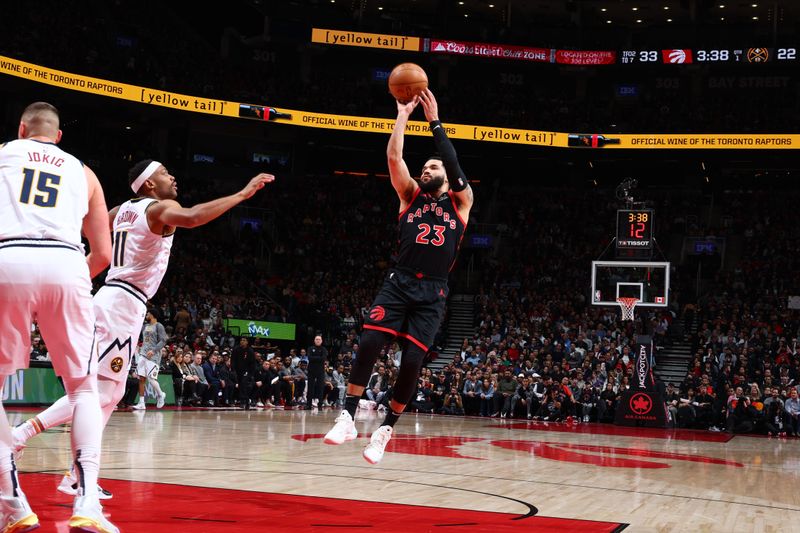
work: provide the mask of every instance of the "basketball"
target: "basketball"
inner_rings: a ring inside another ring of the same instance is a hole
[[[396,66],[392,71],[388,79],[389,91],[395,99],[402,103],[407,103],[416,95],[428,87],[428,78],[426,73],[420,66],[413,63],[403,63]]]

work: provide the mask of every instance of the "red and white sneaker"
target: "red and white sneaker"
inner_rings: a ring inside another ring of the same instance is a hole
[[[340,415],[336,418],[334,427],[324,436],[324,444],[334,445],[338,445],[348,441],[356,439],[358,434],[352,417],[347,410],[343,410]]]
[[[380,462],[384,454],[386,445],[387,445],[393,433],[393,427],[384,425],[379,427],[372,435],[369,443],[365,448],[362,455],[366,461],[372,464],[376,464]]]

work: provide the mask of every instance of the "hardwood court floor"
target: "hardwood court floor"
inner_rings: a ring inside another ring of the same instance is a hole
[[[330,411],[149,411],[113,414],[106,431],[103,446],[102,484],[116,495],[104,505],[112,520],[126,532],[289,531],[585,531],[800,532],[800,440],[721,435],[702,431],[641,430],[596,424],[564,425],[488,419],[405,414],[381,464],[370,466],[360,455],[367,436],[382,418],[371,412],[358,415],[359,440],[336,447],[323,444],[321,439],[338,413]],[[21,483],[47,531],[66,531],[70,499],[53,491],[70,457],[68,431],[56,429],[32,439],[18,465],[22,474]],[[8,418],[16,424],[33,414],[11,410]]]

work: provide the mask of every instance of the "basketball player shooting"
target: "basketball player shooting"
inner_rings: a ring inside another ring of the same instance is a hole
[[[104,286],[99,289],[93,299],[96,322],[97,349],[99,353],[98,384],[102,417],[102,429],[106,425],[117,404],[124,395],[128,369],[147,310],[146,302],[155,295],[167,269],[175,228],[192,228],[208,223],[252,196],[275,178],[269,174],[257,174],[240,192],[188,208],[183,207],[175,200],[178,191],[176,180],[160,162],[148,159],[135,164],[129,171],[129,184],[136,197],[111,210],[108,215],[113,236],[113,250],[111,264]],[[18,453],[29,439],[44,430],[69,422],[73,417],[68,397],[62,397],[46,410],[13,429],[14,450]],[[67,472],[57,489],[67,494],[75,494],[76,482],[74,472]],[[99,487],[101,499],[111,499],[111,494]]]
[[[437,102],[432,92],[426,88],[408,104],[397,103],[398,116],[386,150],[392,184],[399,198],[399,252],[396,266],[389,271],[365,321],[357,359],[351,373],[345,400],[345,408],[323,440],[328,444],[340,444],[358,437],[353,418],[381,348],[395,338],[401,338],[404,345],[402,361],[389,410],[382,425],[375,431],[363,452],[363,457],[372,464],[380,462],[398,419],[415,392],[418,376],[426,354],[440,326],[448,293],[448,275],[454,263],[468,220],[473,201],[473,193],[459,164],[455,150],[439,119]],[[404,131],[410,116],[420,102],[423,107],[439,156],[429,158],[424,164],[419,182],[413,180],[403,157]]]

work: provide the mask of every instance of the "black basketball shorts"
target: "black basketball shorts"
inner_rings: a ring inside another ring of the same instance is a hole
[[[433,342],[438,331],[444,314],[447,296],[449,292],[447,280],[436,278],[427,278],[420,274],[415,274],[397,269],[392,269],[388,272],[381,289],[374,301],[364,323],[364,328],[383,332],[408,340],[427,352]]]

